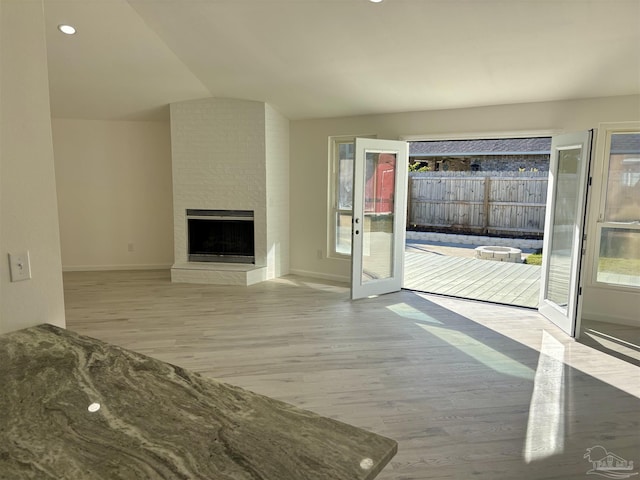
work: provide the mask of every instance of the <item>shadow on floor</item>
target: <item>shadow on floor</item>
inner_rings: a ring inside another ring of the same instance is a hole
[[[600,351],[640,367],[640,328],[636,327],[600,322],[589,320],[583,320],[581,328],[581,334],[578,341],[583,344]]]

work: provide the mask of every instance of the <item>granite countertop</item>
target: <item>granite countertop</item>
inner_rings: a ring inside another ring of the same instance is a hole
[[[358,480],[373,479],[396,453],[397,445],[393,440],[200,375],[149,357],[50,325],[41,325],[0,336],[0,479],[81,479],[145,479]]]

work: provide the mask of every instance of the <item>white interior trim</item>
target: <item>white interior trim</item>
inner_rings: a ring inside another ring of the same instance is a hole
[[[456,133],[425,134],[417,135],[404,135],[400,136],[400,140],[411,141],[426,141],[449,140],[462,140],[485,139],[516,138],[547,137],[566,132],[563,130],[551,129],[553,130],[530,130],[508,131],[486,132]]]
[[[346,276],[322,273],[304,270],[296,269],[290,269],[290,274],[306,277],[316,278],[320,279],[346,283],[350,283],[350,277]]]
[[[173,264],[141,264],[135,265],[129,264],[127,265],[86,265],[66,266],[62,266],[62,272],[88,271],[106,271],[129,270],[170,270]]]
[[[638,323],[632,319],[626,317],[609,315],[602,315],[595,313],[591,312],[586,315],[582,315],[582,320],[591,320],[600,322],[604,323],[625,325],[627,326],[638,327]]]

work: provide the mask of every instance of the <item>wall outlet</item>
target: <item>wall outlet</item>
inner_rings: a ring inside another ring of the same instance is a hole
[[[28,251],[27,251],[16,254],[9,253],[9,258],[11,281],[14,282],[22,281],[31,279],[30,260]]]
[[[134,250],[134,243],[128,243],[128,252],[134,252],[135,248]]]

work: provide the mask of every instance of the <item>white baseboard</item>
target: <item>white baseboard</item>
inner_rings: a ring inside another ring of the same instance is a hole
[[[347,276],[328,274],[316,272],[297,269],[290,269],[289,274],[321,279],[339,282],[346,283],[350,283],[351,279]]]
[[[67,266],[62,266],[62,272],[88,271],[106,271],[129,270],[169,270],[173,264],[134,264],[136,265],[129,264],[127,265],[89,265]]]
[[[590,313],[582,316],[583,320],[589,320],[606,323],[616,324],[629,326],[636,327],[640,327],[640,322],[639,320],[623,317],[608,315],[604,315]]]

